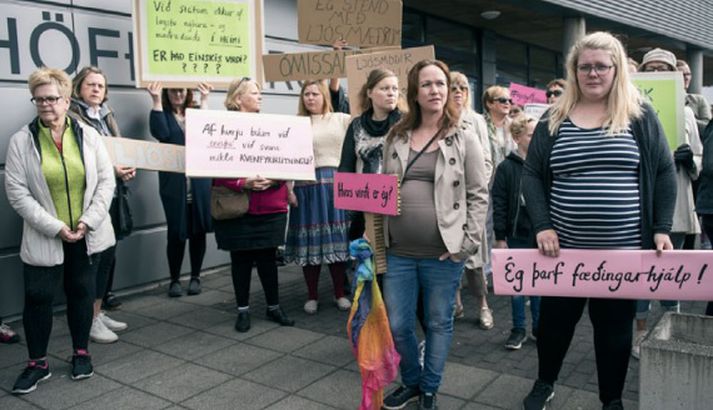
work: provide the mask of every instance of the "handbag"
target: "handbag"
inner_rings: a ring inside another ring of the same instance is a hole
[[[116,179],[116,195],[111,204],[109,212],[116,239],[120,240],[130,235],[133,229],[133,219],[129,203],[129,187],[119,178]]]
[[[221,220],[236,218],[241,217],[248,212],[249,204],[249,196],[247,192],[239,192],[224,186],[211,186],[211,214],[214,219]]]

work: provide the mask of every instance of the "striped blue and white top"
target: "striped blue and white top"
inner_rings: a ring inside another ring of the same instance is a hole
[[[553,185],[551,190],[550,217],[559,238],[560,246],[564,248],[597,249],[640,249],[642,244],[641,233],[641,217],[639,187],[639,164],[640,158],[638,146],[630,130],[616,136],[607,136],[604,128],[588,129],[579,128],[567,118],[560,127],[558,137],[553,147],[550,159],[553,176]]]

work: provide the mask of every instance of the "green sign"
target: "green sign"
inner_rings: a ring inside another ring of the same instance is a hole
[[[681,72],[653,72],[651,73],[636,73],[632,75],[632,82],[637,87],[640,92],[652,105],[656,112],[661,123],[670,148],[674,151],[682,142],[679,138],[683,138],[685,134],[685,119],[684,115],[685,97],[683,86],[683,78]]]
[[[232,79],[244,77],[258,77],[258,69],[262,53],[261,0],[135,0],[134,18],[136,26],[140,72],[137,76],[141,87],[150,81],[164,81],[167,85],[185,82],[194,84],[202,81],[228,84]]]

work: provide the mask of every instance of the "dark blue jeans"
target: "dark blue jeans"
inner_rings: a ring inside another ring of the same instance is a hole
[[[513,328],[526,329],[526,296],[517,295],[515,296],[511,296],[511,304]],[[532,329],[538,329],[540,306],[540,296],[529,296],[530,302],[530,307],[532,319]],[[513,238],[507,238],[508,248],[516,249],[531,248],[530,243],[527,239]]]

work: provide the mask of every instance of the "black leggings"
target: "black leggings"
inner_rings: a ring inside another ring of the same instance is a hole
[[[585,304],[589,301],[589,315],[594,329],[594,343],[599,389],[600,400],[605,404],[621,398],[627,372],[632,342],[632,325],[635,314],[636,302],[631,300],[613,299],[542,297],[540,307],[539,331],[537,343],[539,371],[538,378],[553,385],[557,378],[574,333],[576,325],[581,317]]]
[[[278,270],[276,262],[276,248],[268,248],[266,249],[230,251],[231,261],[231,270],[234,290],[238,307],[245,307],[249,306],[250,287],[253,264],[256,264],[258,275],[260,279],[268,306],[274,306],[279,304],[278,281]]]
[[[167,254],[171,280],[178,281],[180,277],[181,269],[185,252],[185,248],[186,240],[182,240],[177,237],[169,235],[167,242]],[[188,239],[189,245],[189,251],[191,270],[191,278],[199,278],[202,266],[206,250],[206,233],[199,233],[195,234],[191,234]]]
[[[64,257],[64,264],[50,267],[40,267],[23,264],[23,271],[25,291],[25,299],[23,317],[23,321],[30,359],[39,359],[45,357],[52,327],[54,292],[60,279],[63,278],[64,291],[67,299],[67,318],[74,350],[87,349],[93,313],[92,307],[95,296],[95,283],[98,255],[88,256],[85,240],[75,243],[63,243]]]
[[[115,266],[115,259],[116,246],[112,246],[99,254],[96,281],[96,299],[103,299],[106,294],[111,288],[111,283],[113,280],[113,273]]]
[[[709,240],[713,242],[713,214],[703,214],[702,217],[702,225],[703,229],[707,236]],[[706,315],[713,316],[713,301],[708,303],[706,311]]]

